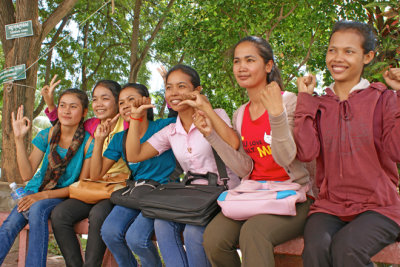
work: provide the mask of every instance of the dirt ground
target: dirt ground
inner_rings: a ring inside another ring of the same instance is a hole
[[[18,250],[11,250],[5,259],[2,265],[2,267],[16,267],[18,264]],[[47,267],[64,267],[66,266],[64,260],[62,256],[56,255],[48,255],[47,258]]]

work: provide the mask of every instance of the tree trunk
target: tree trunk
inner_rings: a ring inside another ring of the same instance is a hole
[[[14,81],[12,85],[5,85],[3,95],[2,132],[3,130],[2,165],[2,180],[11,181],[22,182],[19,173],[16,158],[15,146],[11,121],[11,112],[15,112],[20,105],[24,105],[24,115],[32,120],[33,115],[38,65],[35,61],[38,59],[42,42],[45,38],[58,23],[62,18],[66,16],[78,0],[64,0],[41,25],[38,18],[38,0],[17,0],[15,4],[15,8],[12,0],[0,0],[0,28],[4,29],[5,25],[23,21],[32,20],[33,32],[33,36],[14,39],[12,40],[6,40],[5,35],[5,31],[1,31],[0,36],[5,57],[5,68],[21,64],[25,64],[27,69],[26,80]],[[30,143],[32,134],[28,134],[24,140],[29,153],[31,149]]]

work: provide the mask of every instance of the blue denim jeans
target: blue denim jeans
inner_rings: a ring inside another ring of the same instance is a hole
[[[155,231],[157,238],[158,244],[166,266],[169,267],[178,267],[182,266],[187,267],[206,267],[211,266],[207,258],[202,245],[203,241],[203,233],[206,227],[186,224],[182,224],[163,220],[156,219],[154,223]],[[183,246],[181,235],[182,231],[185,244],[186,252]]]
[[[5,220],[0,228],[0,265],[2,264],[12,245],[15,239],[19,233],[25,226],[29,222],[29,238],[28,251],[26,261],[26,266],[38,267],[46,265],[48,242],[48,220],[51,212],[55,206],[65,199],[54,198],[56,199],[44,199],[36,202],[29,208],[29,221],[26,220],[22,214],[17,211],[17,207],[14,207],[7,219]]]
[[[154,220],[142,216],[140,210],[130,209],[122,206],[116,205],[103,223],[101,230],[101,235],[105,243],[114,256],[115,259],[119,266],[130,267],[130,266],[137,267],[137,262],[132,254],[132,250],[140,259],[142,267],[161,267],[162,265],[158,252],[151,239],[154,231]]]

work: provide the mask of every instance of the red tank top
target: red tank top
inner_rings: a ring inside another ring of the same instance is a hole
[[[271,143],[271,128],[270,126],[268,113],[266,110],[260,117],[253,121],[251,119],[249,111],[250,102],[245,108],[242,125],[241,136],[243,146],[246,152],[254,161],[254,168],[249,179],[256,180],[284,181],[290,178],[284,169],[274,161],[270,145]]]

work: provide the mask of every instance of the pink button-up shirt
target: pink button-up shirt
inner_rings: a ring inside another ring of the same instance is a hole
[[[147,142],[153,146],[160,154],[169,149],[172,148],[174,154],[185,173],[186,172],[190,171],[194,173],[206,174],[208,172],[212,172],[218,174],[218,170],[216,164],[211,145],[207,141],[199,130],[192,124],[188,133],[186,132],[178,115],[176,123],[170,124],[152,136]],[[227,169],[227,173],[230,179],[228,183],[230,189],[231,188],[239,184],[239,178],[229,169]],[[220,118],[230,127],[232,127],[229,116],[227,114],[223,109],[215,109],[215,111]]]

